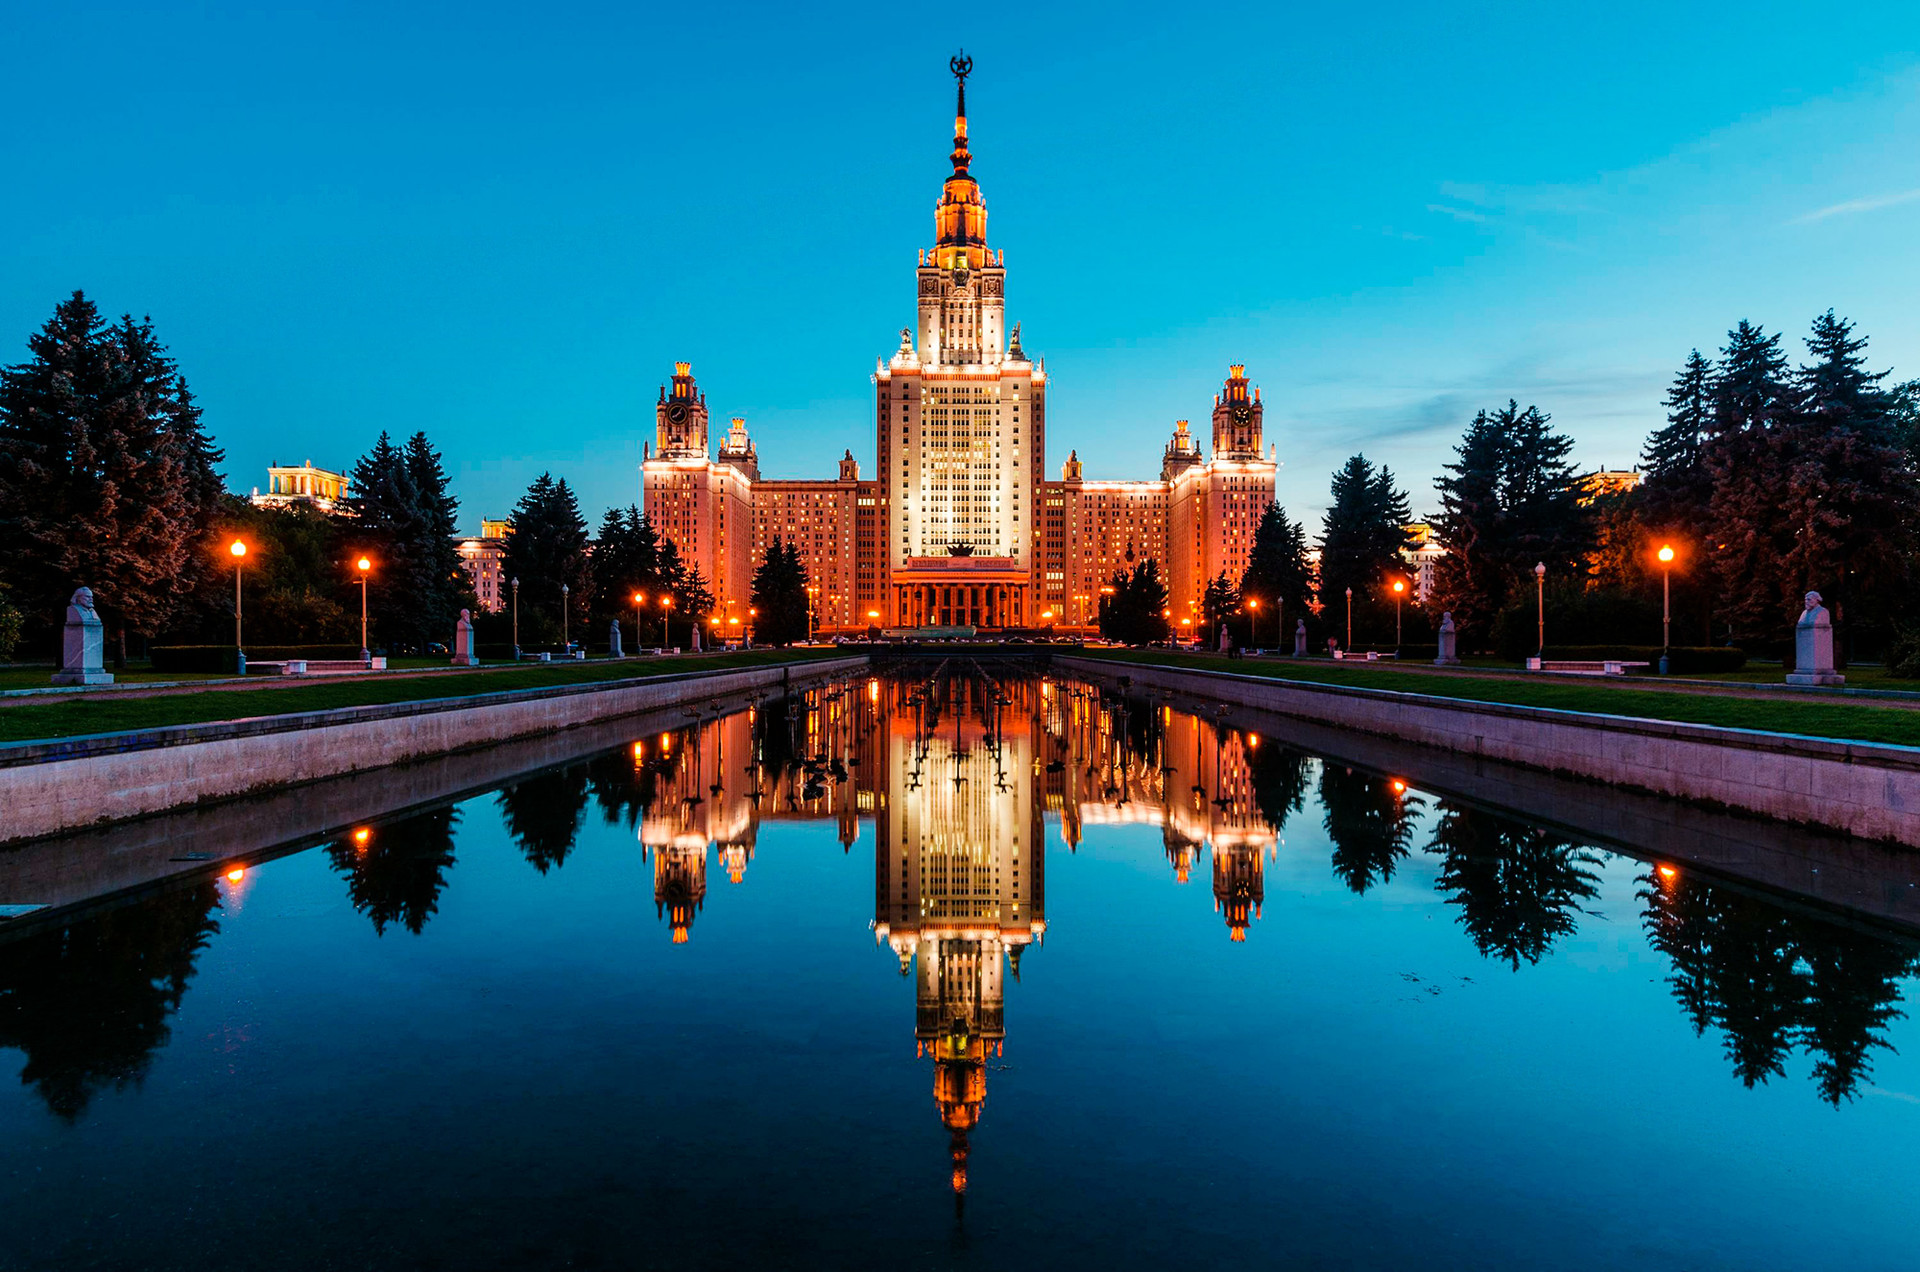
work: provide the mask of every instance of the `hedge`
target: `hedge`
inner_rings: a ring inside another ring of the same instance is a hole
[[[1728,647],[1681,647],[1667,649],[1671,674],[1697,674],[1738,671],[1746,664],[1747,654],[1743,649]],[[1608,660],[1647,662],[1649,671],[1656,670],[1662,650],[1659,646],[1592,645],[1588,646],[1548,646],[1546,652],[1547,660],[1603,661]]]
[[[150,650],[151,665],[156,672],[237,674],[239,647],[219,645],[156,646]]]

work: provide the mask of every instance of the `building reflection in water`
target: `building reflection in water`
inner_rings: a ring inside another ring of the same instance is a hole
[[[846,851],[873,825],[875,936],[914,988],[916,1054],[933,1062],[933,1099],[949,1138],[955,1192],[966,1190],[970,1138],[984,1114],[988,1063],[1006,1048],[1005,996],[1028,948],[1046,935],[1044,825],[1052,818],[1070,851],[1092,827],[1136,825],[1157,830],[1176,885],[1189,883],[1208,855],[1213,903],[1234,943],[1262,920],[1266,873],[1291,819],[1317,797],[1334,877],[1360,896],[1393,880],[1400,865],[1423,848],[1439,863],[1435,883],[1480,955],[1517,971],[1541,961],[1575,930],[1598,895],[1603,854],[1528,823],[1451,798],[1420,797],[1399,779],[1314,758],[1147,694],[1119,695],[1031,676],[960,675],[948,666],[925,676],[876,678],[788,696],[758,697],[730,716],[688,714],[683,725],[583,762],[518,778],[496,797],[503,827],[541,875],[563,869],[591,812],[635,837],[650,868],[657,915],[675,944],[686,944],[707,900],[711,868],[732,885],[747,880],[765,820],[832,820]],[[1920,967],[1916,943],[1663,865],[1648,868],[1639,891],[1648,941],[1671,961],[1670,991],[1698,1034],[1718,1037],[1730,1070],[1749,1087],[1783,1075],[1795,1053],[1807,1056],[1819,1096],[1837,1106],[1870,1084],[1873,1058],[1902,1016],[1902,983]],[[0,1044],[27,1054],[22,1077],[61,1118],[78,1119],[99,1091],[136,1085],[170,1035],[169,1025],[236,884],[205,880],[0,942]],[[352,829],[324,850],[374,931],[425,932],[450,878],[461,810],[442,807]]]

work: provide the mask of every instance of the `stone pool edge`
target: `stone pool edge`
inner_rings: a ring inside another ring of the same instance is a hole
[[[864,654],[746,668],[702,670],[586,685],[565,685],[186,725],[0,747],[0,846],[257,793],[683,704],[703,703],[785,684],[823,682],[866,670],[871,660]]]
[[[1389,690],[1295,682],[1227,672],[1056,655],[1054,667],[1109,686],[1129,677],[1133,687],[1162,689],[1237,707],[1253,708],[1521,766],[1910,846],[1920,846],[1920,748],[1605,714],[1473,701]]]

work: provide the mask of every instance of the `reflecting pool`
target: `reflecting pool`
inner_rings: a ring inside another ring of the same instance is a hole
[[[882,1259],[922,1266],[1462,1268],[1910,1268],[1920,1245],[1920,1042],[1908,1012],[1919,962],[1912,865],[1882,850],[1632,802],[1599,788],[1434,767],[1284,722],[1009,671],[941,666],[657,720],[486,789],[297,831],[301,812],[370,784],[254,803],[250,852],[205,852],[208,828],[123,829],[0,866],[0,903],[59,902],[0,926],[0,1269],[847,1267]]]

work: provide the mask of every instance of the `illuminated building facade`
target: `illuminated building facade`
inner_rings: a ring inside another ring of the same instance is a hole
[[[491,613],[503,612],[508,603],[508,592],[503,565],[506,540],[512,529],[511,523],[503,519],[482,519],[479,537],[460,537],[456,539],[456,547],[462,565],[469,577],[482,610]]]
[[[726,443],[709,455],[705,398],[682,362],[656,404],[656,437],[643,464],[643,503],[652,522],[709,581],[725,625],[747,610],[752,571],[775,537],[798,546],[814,590],[816,628],[827,633],[884,627],[1087,628],[1097,619],[1099,591],[1116,571],[1153,558],[1168,583],[1176,620],[1196,612],[1207,581],[1224,571],[1235,584],[1246,565],[1256,525],[1273,496],[1275,461],[1263,448],[1263,402],[1241,366],[1234,366],[1214,402],[1211,456],[1179,421],[1158,481],[1085,481],[1076,451],[1053,482],[1045,477],[1048,380],[1045,363],[1022,350],[1019,325],[1006,322],[1006,255],[987,246],[987,210],[971,164],[964,86],[971,62],[955,58],[959,88],[950,165],[936,209],[934,245],[917,253],[915,321],[873,371],[876,474],[864,482],[850,453],[835,481],[763,481],[744,423],[737,419]]]
[[[269,488],[264,492],[255,486],[249,500],[256,507],[279,507],[309,506],[326,513],[344,512],[350,484],[346,475],[317,467],[308,459],[298,466],[269,465]]]

